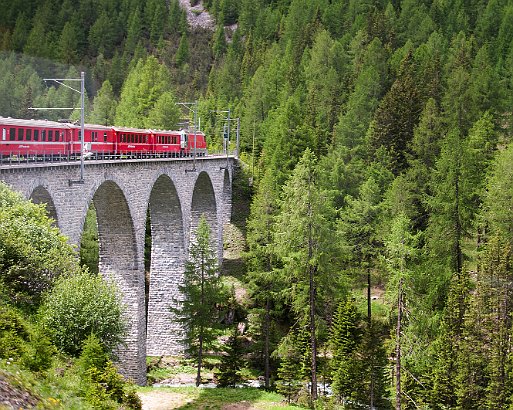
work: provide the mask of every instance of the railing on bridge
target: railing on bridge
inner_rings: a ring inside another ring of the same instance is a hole
[[[20,154],[16,155],[2,156],[0,153],[0,168],[3,167],[42,164],[80,164],[80,156],[71,157],[59,155],[29,156]],[[129,154],[123,153],[107,155],[99,155],[96,153],[92,153],[84,158],[86,162],[97,161],[122,161],[145,160],[193,160],[193,155],[178,156],[172,155],[165,155],[161,153],[143,153],[137,154],[131,153]],[[237,151],[232,149],[228,153],[221,151],[210,151],[205,155],[198,155],[195,159],[201,159],[229,157],[236,157]]]

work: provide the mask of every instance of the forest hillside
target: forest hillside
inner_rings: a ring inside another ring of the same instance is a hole
[[[43,83],[42,78],[87,72],[87,122],[172,129],[181,115],[174,102],[198,100],[201,123],[212,148],[220,146],[224,122],[213,111],[230,109],[232,118],[240,118],[242,159],[251,165],[253,197],[247,227],[246,271],[242,277],[250,295],[246,336],[251,342],[252,355],[268,386],[274,386],[292,400],[319,401],[316,386],[328,382],[334,394],[332,400],[348,408],[501,409],[513,407],[512,287],[513,175],[513,2],[504,0],[190,0],[194,7],[200,2],[213,22],[212,27],[191,26],[178,0],[2,0],[0,19],[0,116],[30,118],[37,115],[27,107],[78,105],[78,95]],[[70,112],[54,111],[43,116],[68,117]]]

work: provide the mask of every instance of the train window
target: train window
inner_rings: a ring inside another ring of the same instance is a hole
[[[48,141],[53,141],[53,130],[48,130]]]
[[[39,139],[39,130],[35,129],[34,132],[34,141],[38,141]]]
[[[9,139],[10,141],[14,141],[15,139],[16,133],[16,129],[14,128],[10,128],[10,132]]]
[[[6,139],[6,137],[7,133],[5,128],[3,128],[2,131],[2,140],[5,141]]]
[[[20,128],[18,130],[18,141],[23,141],[24,139],[24,129]]]
[[[31,129],[27,129],[26,132],[26,136],[25,134],[26,140],[27,141],[31,141],[32,134],[32,130]]]
[[[131,143],[135,143],[135,138],[134,134],[131,134],[130,137],[130,141]]]
[[[41,130],[41,141],[46,141],[46,130]]]
[[[104,132],[103,137],[103,142],[107,142],[107,134],[108,133]]]
[[[174,136],[172,138],[172,144],[176,144],[177,142],[177,138],[178,137]]]
[[[81,139],[81,130],[79,130],[78,133],[78,141],[81,141],[82,137]]]
[[[57,143],[60,139],[61,132],[57,131],[55,131],[55,140]]]

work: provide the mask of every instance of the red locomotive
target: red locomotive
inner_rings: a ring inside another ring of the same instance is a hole
[[[143,129],[85,124],[84,131],[84,158],[93,159],[105,159],[185,157],[194,155],[203,156],[207,154],[207,148],[204,134],[200,132],[170,131]],[[76,124],[43,120],[28,120],[0,117],[0,161],[27,160],[68,160],[81,158],[81,127]]]

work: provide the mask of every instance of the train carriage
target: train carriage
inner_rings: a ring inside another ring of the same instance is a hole
[[[111,126],[107,126],[91,124],[85,124],[84,129],[85,138],[84,141],[84,157],[90,159],[105,159],[114,158],[117,152],[117,142],[116,133]],[[73,140],[73,150],[76,152],[80,152],[81,147],[80,132],[80,127],[76,127]]]
[[[201,131],[193,132],[189,131],[186,135],[185,148],[189,155],[193,155],[195,150],[197,156],[203,156],[207,155],[207,146],[205,136]]]
[[[184,131],[174,131],[156,130],[152,130],[153,146],[153,151],[156,157],[176,157],[183,156],[181,145],[181,141],[183,137]]]
[[[43,120],[32,120],[16,119],[8,117],[0,117],[0,157],[2,160],[49,159],[62,159],[67,158],[71,155],[70,146],[70,142],[72,138],[72,130],[69,125],[58,122]]]
[[[142,158],[151,157],[153,153],[153,136],[150,130],[125,127],[112,127],[115,134],[115,138],[117,145],[116,150],[116,154],[123,158]]]

